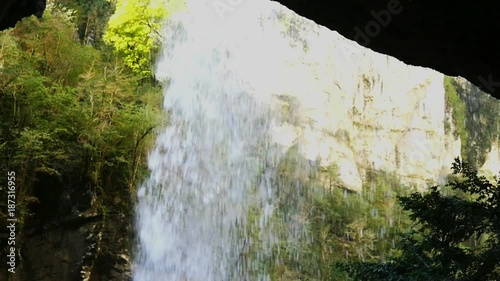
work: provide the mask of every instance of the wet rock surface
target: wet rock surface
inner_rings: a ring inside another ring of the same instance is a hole
[[[112,199],[97,203],[95,197],[80,196],[81,203],[73,197],[77,192],[70,193],[67,199],[57,202],[46,199],[40,201],[38,208],[45,209],[49,212],[40,212],[27,222],[22,232],[17,234],[17,243],[18,247],[16,274],[8,274],[3,270],[0,280],[19,281],[52,281],[57,280],[74,281],[104,281],[108,280],[125,281],[131,280],[131,258],[133,235],[133,209],[128,190],[104,197]],[[56,190],[51,190],[53,198],[66,197],[64,189],[60,189],[58,194]],[[86,206],[86,208],[62,208],[65,204],[66,200],[70,200],[72,206]],[[0,260],[4,265],[6,253],[2,252]],[[1,242],[4,246],[7,242],[2,238]],[[85,185],[75,190],[86,189]],[[51,213],[50,210],[59,210]]]

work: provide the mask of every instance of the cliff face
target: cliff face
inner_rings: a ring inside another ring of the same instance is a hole
[[[430,67],[448,75],[464,77],[499,99],[500,77],[499,69],[500,63],[500,57],[496,54],[499,47],[500,41],[491,39],[500,25],[496,15],[495,1],[482,1],[476,2],[443,0],[439,1],[422,0],[418,1],[404,0],[377,0],[365,1],[359,0],[330,2],[319,0],[275,0],[291,9],[297,13],[339,33],[349,39],[357,41],[364,46],[378,52],[390,55],[399,59],[408,64]]]
[[[123,281],[132,281],[132,257],[131,253],[133,249],[133,205],[131,194],[126,190],[113,194],[109,200],[114,202],[106,202],[107,212],[103,214],[102,210],[98,210],[96,205],[91,206],[88,198],[75,195],[81,191],[80,186],[73,186],[74,192],[69,195],[73,207],[85,204],[89,205],[81,209],[82,213],[66,211],[44,217],[41,211],[34,213],[35,217],[24,225],[23,233],[18,233],[18,258],[14,274],[5,271],[0,274],[0,280],[17,281],[51,281],[55,280],[104,281],[118,280]],[[48,210],[53,206],[62,210],[64,203],[55,201],[41,200],[41,207]],[[60,195],[56,187],[46,192],[51,195]],[[6,252],[2,248],[0,262],[5,263]],[[0,242],[7,244],[5,240],[0,238]]]
[[[340,178],[349,189],[359,191],[366,172],[373,169],[395,172],[403,182],[425,188],[427,183],[442,183],[449,173],[452,160],[461,154],[461,140],[453,134],[452,116],[447,112],[445,102],[444,75],[430,69],[406,65],[397,59],[376,53],[308,20],[298,17],[284,8],[278,15],[280,28],[293,49],[283,60],[281,71],[282,81],[277,81],[276,85],[283,85],[275,93],[283,110],[283,123],[276,131],[275,140],[286,146],[299,144],[304,155],[311,160],[320,160],[321,166],[328,166],[334,163],[340,167]],[[494,156],[499,144],[495,144],[491,155],[483,170],[493,173],[500,169]],[[445,132],[445,122],[452,125],[450,132]]]

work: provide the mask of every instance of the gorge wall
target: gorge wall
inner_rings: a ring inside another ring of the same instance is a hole
[[[371,169],[395,172],[405,184],[413,184],[422,189],[429,184],[444,183],[454,158],[461,155],[462,145],[453,121],[453,114],[467,114],[454,112],[446,102],[444,75],[428,68],[410,66],[396,59],[362,47],[338,34],[301,17],[285,8],[276,14],[284,36],[293,47],[283,55],[282,80],[272,82],[277,85],[276,94],[283,109],[285,122],[276,132],[276,141],[286,146],[299,144],[304,155],[311,160],[320,160],[321,166],[327,166],[335,163],[340,168],[340,177],[348,189],[359,191],[366,172]],[[497,174],[499,169],[498,141],[493,141],[486,150],[487,160],[480,161],[481,170],[489,175]],[[489,96],[462,78],[452,78],[456,83],[467,86],[464,95]],[[497,118],[484,115],[482,118]]]
[[[499,41],[493,39],[500,25],[496,15],[497,11],[494,7],[495,3],[491,1],[484,1],[472,2],[446,1],[378,0],[366,1],[360,0],[332,2],[318,0],[275,0],[301,15],[339,33],[349,39],[357,41],[364,46],[378,52],[393,56],[409,64],[429,67],[451,76],[462,76],[499,99],[500,77],[500,57],[496,54],[499,47]]]

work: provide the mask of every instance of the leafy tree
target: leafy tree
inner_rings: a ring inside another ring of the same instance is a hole
[[[397,195],[402,195],[407,188],[402,186],[396,176],[378,171],[369,171],[361,193],[356,193],[346,190],[338,178],[338,167],[334,164],[327,167],[320,167],[304,158],[297,152],[298,148],[294,146],[288,152],[277,167],[277,173],[274,183],[277,188],[278,205],[276,211],[275,233],[281,239],[268,266],[272,280],[311,280],[332,281],[351,280],[347,274],[335,263],[355,260],[378,261],[392,256],[395,241],[399,232],[408,229],[409,224],[407,215],[397,203]],[[299,229],[304,231],[294,234]]]
[[[476,280],[487,281],[500,280],[500,179],[496,179],[497,183],[489,182],[484,176],[478,176],[477,172],[466,163],[462,162],[457,158],[452,167],[456,179],[446,186],[456,193],[452,195],[444,195],[444,189],[436,186],[431,188],[429,192],[424,194],[414,193],[407,197],[400,197],[401,204],[405,210],[411,211],[410,218],[416,222],[409,233],[402,234],[401,254],[385,263],[375,262],[357,262],[346,265],[346,269],[358,280],[418,281],[423,280],[435,281],[452,280]]]
[[[33,17],[25,19],[12,30],[12,34],[16,39],[18,45],[26,59],[40,75],[69,86],[75,86],[78,81],[79,77],[91,63],[99,60],[99,53],[91,47],[80,45],[75,39],[76,28],[72,21],[72,16],[57,10],[48,10],[40,20]]]
[[[152,59],[162,40],[160,30],[162,22],[166,19],[170,12],[181,7],[180,1],[175,0],[171,1],[167,0],[118,0],[116,4],[116,8],[115,12],[111,17],[108,23],[108,27],[103,38],[105,42],[112,45],[118,52],[122,54],[125,64],[136,72],[146,76],[151,74],[150,67]]]
[[[163,121],[160,114],[161,92],[159,87],[128,69],[120,58],[108,48],[97,49],[92,46],[82,44],[77,37],[74,19],[66,9],[49,8],[42,18],[26,18],[13,29],[0,32],[0,153],[2,158],[0,170],[14,170],[16,174],[19,220],[21,228],[29,213],[35,212],[41,197],[55,197],[63,186],[86,189],[80,191],[95,194],[98,203],[115,191],[132,191],[147,169],[145,163],[146,153],[152,140],[154,128]],[[58,212],[56,204],[45,203],[39,213]],[[5,223],[5,214],[0,211],[0,223]]]
[[[72,13],[73,22],[77,28],[77,34],[79,41],[85,45],[91,45],[99,49],[103,45],[102,36],[107,23],[115,8],[112,1],[106,0],[53,0],[52,9],[65,10]]]

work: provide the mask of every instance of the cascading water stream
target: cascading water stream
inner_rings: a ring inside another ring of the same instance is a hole
[[[165,41],[163,52],[156,71],[157,77],[164,82],[165,99],[164,106],[169,118],[169,125],[157,136],[156,145],[149,157],[150,178],[139,189],[137,211],[137,232],[139,247],[134,266],[134,281],[183,281],[268,280],[267,274],[258,272],[258,260],[245,258],[244,253],[253,241],[247,234],[253,223],[248,220],[249,207],[254,206],[260,210],[260,218],[257,222],[263,247],[269,251],[273,240],[273,231],[265,231],[265,225],[273,214],[275,193],[271,183],[273,171],[281,151],[271,140],[272,127],[279,122],[279,111],[272,107],[272,83],[279,71],[273,68],[273,61],[279,59],[281,50],[287,46],[276,31],[265,32],[258,23],[260,1],[255,1],[255,10],[246,8],[247,18],[241,17],[235,22],[226,22],[218,20],[213,9],[200,3],[188,3],[189,12],[172,19],[164,31]],[[275,50],[269,50],[267,46],[275,46]]]

